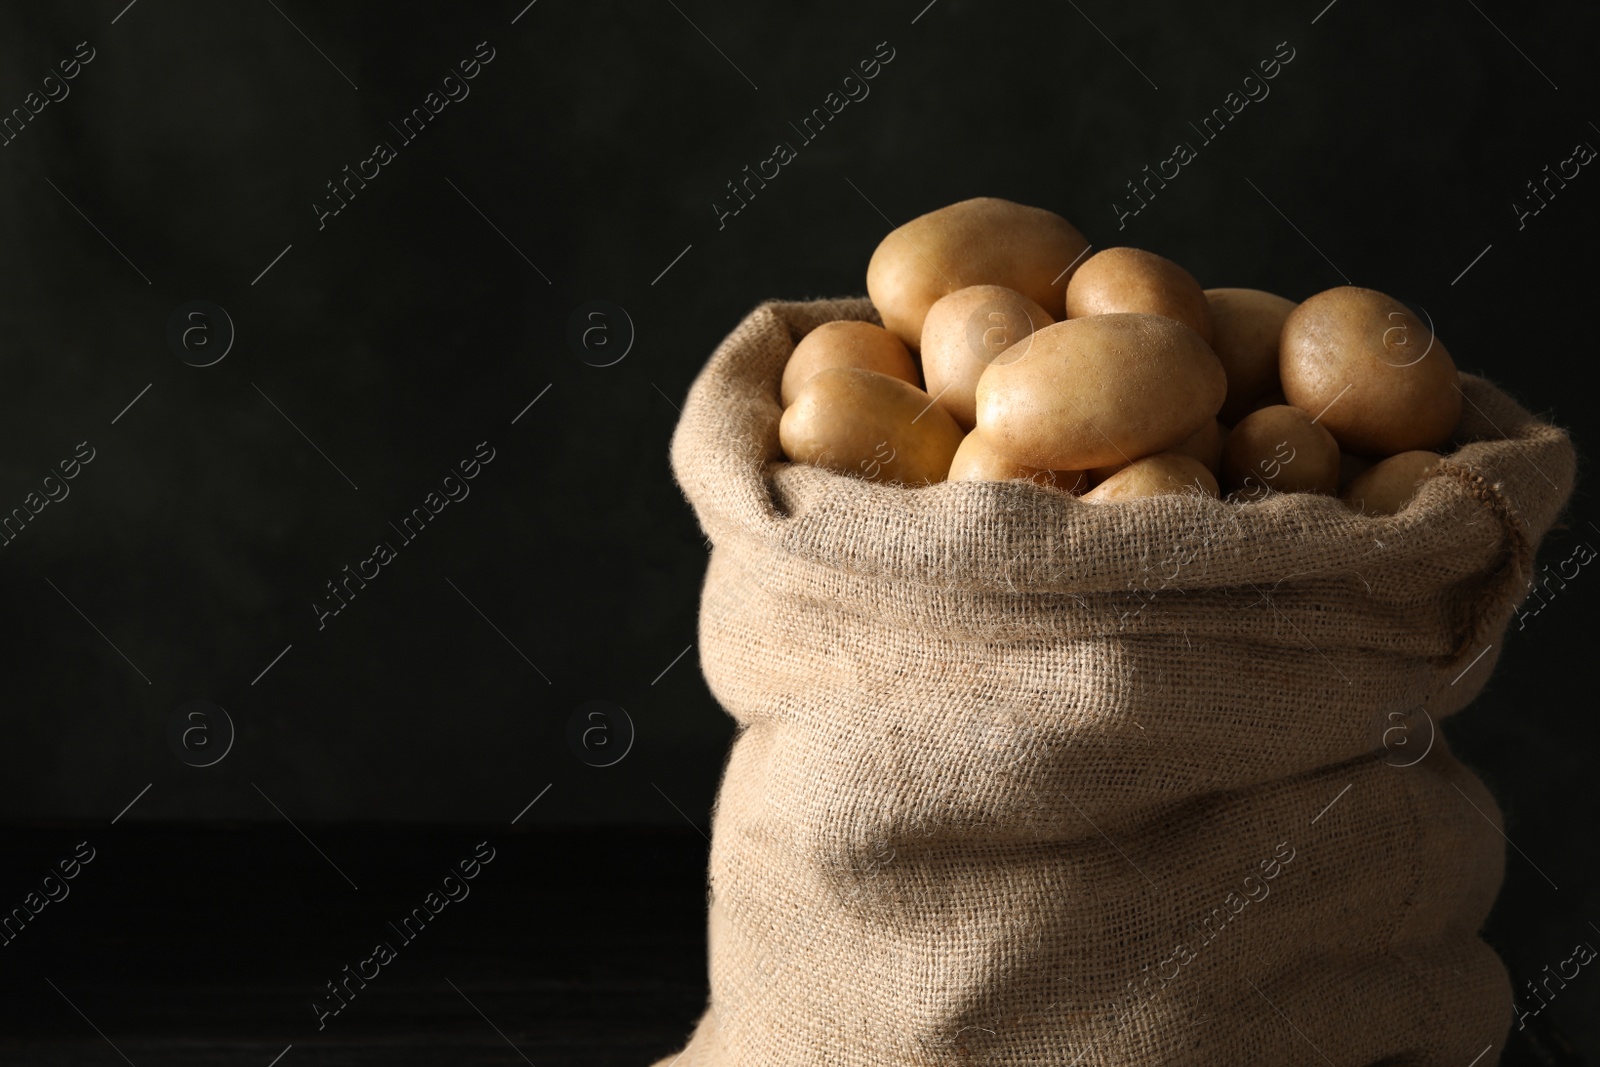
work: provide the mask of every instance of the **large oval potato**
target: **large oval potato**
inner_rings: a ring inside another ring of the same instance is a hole
[[[1368,515],[1390,515],[1398,513],[1411,499],[1423,481],[1432,475],[1442,457],[1430,451],[1416,450],[1401,453],[1383,460],[1355,476],[1340,495],[1341,500],[1354,509]]]
[[[805,335],[796,346],[785,366],[780,387],[781,403],[786,407],[792,403],[800,388],[812,375],[829,367],[855,367],[879,372],[920,387],[921,382],[915,361],[906,347],[895,335],[881,327],[865,321],[841,320],[821,324]]]
[[[1130,247],[1112,247],[1089,257],[1074,273],[1065,293],[1065,308],[1068,319],[1114,313],[1142,313],[1166,316],[1187,325],[1209,344],[1213,330],[1209,305],[1202,289],[1192,275],[1176,263],[1154,253]]]
[[[923,391],[897,378],[860,368],[835,367],[821,370],[806,381],[780,420],[779,439],[785,455],[791,460],[856,475],[872,481],[917,484],[944,481],[964,434],[951,417]]]
[[[1081,497],[1087,503],[1101,504],[1146,497],[1179,493],[1201,493],[1216,498],[1219,494],[1218,483],[1209,470],[1199,461],[1190,456],[1172,452],[1163,452],[1135,461],[1114,474]]]
[[[1015,291],[995,284],[964,287],[937,300],[928,311],[921,333],[921,360],[927,391],[968,431],[976,424],[976,385],[984,370],[994,362],[1011,362],[1025,354],[1032,332],[1056,321],[1036,302]]]
[[[867,290],[885,325],[910,347],[919,346],[925,317],[935,300],[959,289],[978,284],[1001,285],[1017,291],[1041,306],[1055,319],[1064,318],[1064,293],[1070,269],[1089,245],[1069,222],[1050,211],[986,197],[966,200],[921,216],[891,231],[875,249],[867,270]]]
[[[1219,361],[1195,331],[1170,318],[1139,313],[1116,313],[1069,320],[1035,331],[1026,354],[1014,362],[992,364],[977,384],[977,431],[991,447],[1021,464],[1050,469],[1080,470],[1134,460],[1178,444],[1213,419],[1226,393],[1226,377]]]
[[[1262,408],[1244,417],[1228,434],[1222,457],[1222,481],[1230,493],[1247,502],[1262,499],[1270,492],[1309,492],[1331,494],[1337,491],[1340,468],[1340,450],[1330,433],[1299,408],[1283,405]]]
[[[977,433],[969,433],[962,442],[953,459],[948,474],[948,481],[1005,481],[1022,479],[1072,492],[1086,488],[1087,479],[1083,471],[1053,470],[1037,468],[1017,463],[990,448]]]
[[[1374,290],[1345,286],[1319,293],[1299,305],[1286,319],[1280,341],[1280,377],[1287,402],[1316,416],[1344,449],[1375,456],[1438,448],[1448,440],[1459,420],[1462,400],[1456,367],[1448,351],[1402,302]]]
[[[1278,387],[1279,344],[1284,323],[1296,305],[1286,298],[1260,290],[1244,288],[1215,288],[1203,291],[1209,306],[1213,328],[1211,347],[1222,363],[1228,378],[1228,394],[1218,418],[1231,425],[1249,412],[1255,402]]]

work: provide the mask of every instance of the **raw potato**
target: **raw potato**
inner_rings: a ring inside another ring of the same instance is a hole
[[[920,387],[921,382],[915,362],[906,346],[893,334],[879,326],[865,321],[841,320],[822,324],[805,335],[796,346],[785,367],[780,388],[783,407],[789,406],[802,385],[814,374],[827,367],[855,367],[879,372]]]
[[[784,412],[779,425],[779,438],[785,455],[791,460],[863,477],[872,481],[914,484],[944,481],[963,434],[952,418],[923,391],[901,380],[869,370],[835,367],[816,372],[801,388],[794,401]]]
[[[1204,292],[1194,278],[1178,264],[1153,253],[1129,247],[1115,247],[1098,252],[1078,267],[1066,289],[1066,314],[1069,319],[1115,313],[1134,312],[1166,316],[1187,325],[1209,343],[1214,332],[1210,308]]]
[[[919,346],[925,317],[935,300],[959,289],[978,284],[996,284],[1018,291],[1045,309],[1055,320],[1064,317],[1064,295],[1069,269],[1089,245],[1070,223],[1052,212],[995,198],[974,198],[925,214],[891,231],[875,249],[867,270],[867,290],[885,325],[910,347]]]
[[[989,446],[1021,464],[1050,469],[1080,470],[1128,461],[1173,447],[1212,420],[1226,393],[1226,380],[1220,362],[1194,331],[1172,319],[1148,314],[1114,313],[1059,322],[1035,332],[1026,356],[1012,363],[990,365],[977,387],[977,430]]]
[[[1288,403],[1314,414],[1325,412],[1320,420],[1343,448],[1370,455],[1392,455],[1411,450],[1434,449],[1447,442],[1460,417],[1461,399],[1456,368],[1447,350],[1404,304],[1380,292],[1345,285],[1310,297],[1292,312],[1284,325],[1280,348],[1280,378]]]
[[[1422,482],[1431,476],[1441,457],[1433,452],[1417,450],[1404,452],[1381,461],[1355,477],[1340,495],[1342,500],[1352,508],[1368,515],[1392,515],[1398,513],[1412,498]]]
[[[929,310],[921,332],[921,356],[926,388],[966,431],[976,425],[976,383],[988,365],[995,362],[1012,362],[1026,353],[1032,332],[1057,321],[1033,300],[1003,286],[981,285],[964,288],[939,299]]]
[[[1069,491],[1077,491],[1086,487],[1087,480],[1083,471],[1053,470],[1037,468],[1015,463],[988,447],[976,433],[969,433],[962,442],[950,466],[948,481],[1003,481],[1023,479]]]
[[[1082,496],[1084,502],[1100,504],[1168,494],[1202,492],[1212,497],[1219,496],[1218,483],[1209,470],[1192,457],[1172,452],[1163,452],[1133,462]]]
[[[769,453],[878,481],[919,485],[944,480],[1030,480],[1107,500],[1196,487],[1243,503],[1279,492],[1335,493],[1371,515],[1402,509],[1457,428],[1464,400],[1453,359],[1418,313],[1384,293],[1347,285],[1316,294],[1299,305],[1268,291],[1239,287],[1204,289],[1183,266],[1146,250],[1117,246],[1094,254],[1079,232],[1055,212],[985,196],[939,208],[891,230],[874,250],[867,272],[868,291],[884,325],[842,320],[820,324],[799,341],[784,368],[778,394],[786,409]]]
[[[1273,406],[1253,412],[1240,421],[1228,435],[1222,458],[1223,485],[1245,502],[1262,499],[1270,492],[1310,492],[1330,494],[1337,492],[1341,453],[1332,435],[1303,411],[1293,406]]]
[[[1219,416],[1223,422],[1233,424],[1250,411],[1257,400],[1278,388],[1279,343],[1284,323],[1296,305],[1290,300],[1265,291],[1245,288],[1215,288],[1203,291],[1209,306],[1213,328],[1211,346],[1223,365],[1228,377],[1228,394]]]

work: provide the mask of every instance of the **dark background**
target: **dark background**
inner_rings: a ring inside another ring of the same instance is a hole
[[[1259,286],[1299,299],[1349,279],[1424,306],[1462,369],[1487,375],[1587,443],[1594,439],[1594,233],[1600,182],[1587,166],[1521,227],[1514,204],[1581,141],[1600,146],[1592,57],[1600,13],[1578,2],[1112,4],[1003,2],[733,4],[712,0],[431,4],[102,1],[0,7],[0,114],[9,113],[85,40],[96,55],[0,152],[0,514],[18,506],[84,440],[96,457],[0,554],[8,742],[0,751],[0,907],[9,908],[81,839],[102,856],[0,956],[7,1062],[144,1063],[263,1063],[293,1042],[292,1062],[645,1062],[676,1049],[703,1002],[704,832],[732,727],[702,683],[692,642],[707,547],[666,466],[677,404],[715,343],[760,299],[863,293],[866,259],[890,226],[969,195],[997,195],[1062,212],[1098,247],[1130,243],[1177,259],[1207,285]],[[1509,839],[1506,885],[1488,931],[1519,987],[1587,941],[1600,946],[1592,619],[1600,580],[1585,570],[1509,636],[1494,681],[1448,736],[1501,800]],[[320,1036],[307,1001],[479,839],[505,854],[466,903]],[[1531,1024],[1541,1035],[1525,1062],[1600,1062],[1600,978],[1585,971]],[[197,298],[225,307],[237,337],[221,363],[194,368],[167,338],[173,312]],[[225,760],[187,766],[167,738],[175,710],[196,698],[224,707],[237,733]],[[589,767],[568,740],[569,720],[592,699],[625,707],[637,737],[615,766]],[[496,457],[412,544],[388,530],[485,439]],[[622,361],[599,368],[625,345],[585,352],[567,339],[574,310],[596,298],[622,306],[636,334]],[[484,40],[495,57],[411,144],[390,129]],[[1295,57],[1211,145],[1190,130],[1282,42]],[[882,42],[895,57],[810,145],[790,129]],[[311,603],[385,538],[399,556],[321,631]],[[1120,232],[1112,205],[1181,139],[1199,156]],[[720,229],[714,203],[781,140],[800,155]],[[320,230],[314,205],[382,139],[398,156]],[[1569,518],[1540,552],[1552,567],[1600,536],[1593,497],[1581,484]]]

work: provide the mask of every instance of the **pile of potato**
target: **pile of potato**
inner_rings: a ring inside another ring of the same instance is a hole
[[[885,325],[850,320],[824,323],[799,341],[782,375],[780,440],[787,458],[878,481],[918,485],[948,480],[1030,480],[1101,503],[1175,492],[1199,492],[1247,503],[1279,491],[1335,494],[1366,514],[1394,514],[1432,470],[1459,420],[1462,395],[1450,354],[1404,304],[1379,292],[1346,285],[1299,302],[1250,288],[1202,289],[1183,267],[1151,252],[1117,246],[1084,258],[1089,245],[1074,227],[1054,213],[993,198],[977,198],[928,213],[892,231],[875,250],[867,271],[867,290]]]

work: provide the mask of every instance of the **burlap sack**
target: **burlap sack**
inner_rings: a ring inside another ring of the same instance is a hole
[[[864,299],[761,305],[724,341],[691,389],[672,447],[673,470],[714,545],[704,588],[699,648],[710,689],[739,723],[714,816],[709,925],[710,1005],[675,1067],[955,1065],[1391,1065],[1492,1065],[1512,1021],[1507,972],[1477,934],[1501,883],[1505,849],[1496,802],[1433,730],[1483,688],[1542,536],[1567,500],[1575,465],[1570,442],[1483,380],[1465,376],[1461,446],[1399,517],[1361,518],[1331,498],[1295,493],[1244,506],[1175,495],[1102,508],[1026,482],[885,486],[781,461],[777,381],[795,340],[824,320],[876,317]]]

